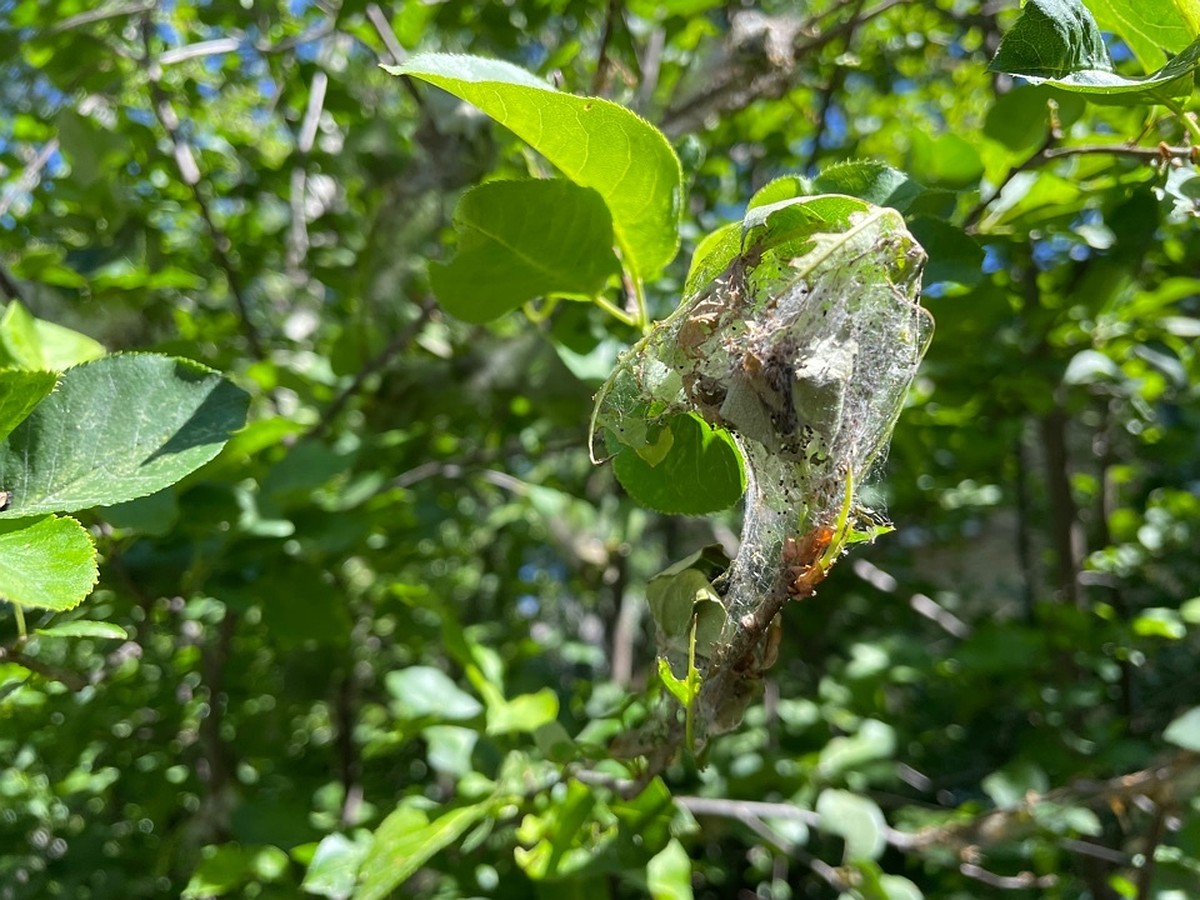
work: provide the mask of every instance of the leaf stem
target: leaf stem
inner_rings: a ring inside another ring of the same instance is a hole
[[[641,315],[636,317],[626,312],[606,298],[597,295],[593,300],[598,306],[625,324],[645,331],[645,325],[644,304],[639,304]]]
[[[12,604],[18,631],[18,643],[24,643],[28,638],[27,629],[23,611],[20,605],[15,602]]]
[[[559,298],[551,296],[540,307],[533,301],[526,302],[523,306],[523,310],[526,316],[532,324],[539,324],[545,321],[554,312],[559,302]]]

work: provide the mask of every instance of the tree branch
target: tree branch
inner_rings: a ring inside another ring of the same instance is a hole
[[[181,178],[190,190],[208,230],[218,264],[226,276],[230,291],[234,299],[243,333],[254,355],[261,358],[265,355],[262,341],[251,318],[248,303],[240,274],[229,255],[232,243],[219,225],[200,186],[201,174],[190,145],[181,132],[180,121],[161,84],[161,66],[153,51],[153,18],[151,9],[142,19],[143,64],[151,91],[151,105],[157,120],[170,139],[176,164]]]
[[[395,357],[404,351],[415,339],[431,317],[436,307],[432,299],[426,299],[420,306],[417,318],[398,334],[393,339],[383,350],[365,364],[356,375],[352,382],[337,395],[307,436],[311,438],[320,438],[326,434],[334,421],[348,402],[362,389],[364,384],[369,377],[387,367]]]

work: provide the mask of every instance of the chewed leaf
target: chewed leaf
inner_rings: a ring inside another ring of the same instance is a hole
[[[611,249],[613,242],[612,220],[599,193],[561,179],[489,182],[468,192],[460,200],[453,219],[460,236],[457,255],[447,264],[432,267],[431,279],[436,296],[449,312],[469,322],[483,322],[497,317],[536,297],[552,295],[588,300],[602,290],[609,276],[619,272],[619,264]]]
[[[629,447],[621,447],[614,461],[614,470],[622,485],[636,501],[652,509],[668,514],[703,515],[729,508],[740,498],[745,488],[745,476],[738,452],[728,435],[689,415],[679,415],[666,424],[672,435],[667,450],[655,465],[646,459],[646,454]]]
[[[501,61],[461,55],[426,53],[413,56],[404,65],[383,67],[392,74],[412,76],[439,87],[472,104],[523,139],[575,183],[599,191],[609,208],[624,260],[645,279],[655,277],[674,258],[679,246],[678,225],[682,194],[682,168],[665,135],[631,111],[605,99],[562,94],[524,70]]]

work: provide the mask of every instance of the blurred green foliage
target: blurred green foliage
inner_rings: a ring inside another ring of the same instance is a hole
[[[250,422],[200,474],[149,498],[81,516],[101,547],[101,583],[75,612],[29,623],[110,622],[127,632],[31,641],[33,669],[0,657],[0,898],[209,896],[618,897],[1186,897],[1200,884],[1196,740],[1200,635],[1200,412],[1197,176],[1179,108],[1101,104],[987,70],[1017,4],[826,1],[735,9],[711,2],[324,3],[0,0],[0,291],[40,317],[86,333],[110,351],[137,348],[187,356],[228,374],[254,396]],[[713,743],[704,770],[680,761],[632,795],[638,768],[613,759],[610,741],[641,715],[655,667],[644,594],[649,577],[704,545],[734,541],[736,513],[705,520],[658,517],[632,503],[586,453],[591,396],[637,331],[591,305],[563,304],[537,323],[515,312],[483,327],[452,319],[432,303],[428,263],[450,258],[455,200],[484,176],[543,174],[543,162],[468,105],[380,70],[419,49],[493,55],[550,78],[566,92],[612,97],[664,130],[686,175],[682,252],[646,293],[654,319],[675,307],[694,247],[778,175],[837,180],[837,163],[874,158],[890,166],[871,187],[901,210],[930,255],[925,298],[938,330],[874,488],[898,531],[853,551],[813,596],[785,610],[779,659],[741,729]],[[1106,49],[1123,75],[1144,74],[1120,34],[1105,33]],[[16,621],[2,612],[0,644],[16,638]]]

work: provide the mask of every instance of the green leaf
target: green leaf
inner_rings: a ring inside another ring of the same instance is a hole
[[[407,668],[390,672],[385,677],[385,685],[393,700],[393,707],[400,717],[408,719],[431,717],[438,720],[459,721],[474,718],[483,711],[483,705],[474,697],[461,690],[450,677],[438,669],[425,666],[412,666]]]
[[[1113,32],[1125,42],[1138,59],[1145,71],[1150,72],[1163,66],[1166,61],[1163,49],[1173,53],[1181,52],[1200,31],[1200,22],[1189,22],[1188,12],[1193,12],[1197,4],[1192,0],[1090,0],[1088,5],[1101,29]]]
[[[943,219],[924,215],[914,217],[908,222],[909,230],[929,255],[923,275],[923,284],[927,286],[935,283],[950,282],[970,286],[977,285],[983,278],[982,267],[985,253],[979,243],[961,228]]]
[[[96,552],[90,535],[77,521],[68,517],[47,516],[33,521],[26,519],[0,523],[0,598],[21,606],[64,611],[75,607],[86,597],[98,579]]]
[[[1040,79],[1059,79],[1083,71],[1113,72],[1112,62],[1095,20],[1080,0],[1028,0],[1015,24],[1002,38],[995,56],[989,66],[989,70]]]
[[[517,732],[532,732],[556,719],[559,709],[558,696],[549,688],[544,688],[534,693],[523,694],[501,703],[490,703],[487,712],[487,734],[492,735],[499,735]]]
[[[0,487],[12,494],[10,506],[0,514],[0,519],[110,505],[150,494],[176,482],[214,457],[234,430],[243,425],[249,397],[215,371],[194,362],[153,354],[120,354],[85,363],[64,372],[57,390],[40,403],[0,448]]]
[[[832,165],[824,169],[813,182],[811,194],[843,194],[859,198],[875,205],[894,208],[901,212],[907,211],[916,197],[924,191],[924,187],[906,174],[882,162],[871,160],[857,160]]]
[[[459,318],[475,323],[489,321],[537,297],[550,295],[589,300],[602,291],[610,275],[619,274],[619,264],[612,251],[613,235],[611,216],[599,192],[562,179],[489,182],[465,193],[454,212],[454,226],[460,233],[458,252],[450,263],[432,266],[430,276],[435,294],[446,309]]]
[[[605,99],[564,95],[521,68],[502,61],[462,55],[427,53],[415,55],[401,66],[383,68],[394,75],[407,75],[429,82],[472,104],[523,139],[577,184],[597,190],[608,205],[624,260],[642,278],[654,278],[675,256],[679,243],[678,226],[682,197],[682,170],[678,159],[664,135],[630,110]]]
[[[688,900],[693,897],[691,880],[692,876],[692,863],[687,853],[678,840],[672,839],[668,845],[647,863],[647,888],[652,900]]]
[[[1187,636],[1187,629],[1181,618],[1179,611],[1171,608],[1146,608],[1133,621],[1132,625],[1134,634],[1141,636],[1164,638],[1170,640],[1179,640]]]
[[[225,896],[249,881],[253,874],[254,857],[258,856],[251,848],[230,844],[224,844],[219,847],[205,847],[205,857],[196,868],[181,895],[184,900],[202,900],[211,896]]]
[[[740,222],[733,222],[725,225],[706,235],[697,246],[690,265],[684,288],[683,295],[689,298],[723,272],[734,258],[741,252],[742,227]]]
[[[22,369],[60,371],[69,367],[105,355],[104,347],[90,337],[48,321],[35,318],[15,299],[8,304],[0,321],[0,365]]]
[[[58,380],[58,376],[54,372],[6,369],[0,371],[0,440],[7,437],[15,427],[29,415],[36,405],[52,392]]]
[[[1200,752],[1200,706],[1191,709],[1176,718],[1168,725],[1163,734],[1163,739],[1172,744],[1192,752]]]
[[[843,837],[845,844],[844,859],[848,862],[860,859],[878,859],[886,846],[885,836],[886,822],[878,805],[870,798],[844,790],[826,789],[818,797],[816,809],[821,818],[820,827],[822,831]]]
[[[877,760],[889,758],[895,752],[896,738],[894,729],[886,723],[873,719],[865,719],[854,735],[833,737],[820,752],[818,759],[818,774],[827,781],[847,771]]]
[[[128,638],[128,634],[125,629],[113,623],[84,620],[77,620],[56,625],[42,629],[37,629],[35,633],[41,637],[53,637],[112,639],[124,640]]]
[[[353,841],[340,833],[332,833],[322,839],[309,864],[301,888],[305,892],[338,900],[349,896],[354,888],[360,866],[370,846],[361,841]]]
[[[487,814],[491,804],[489,800],[448,811],[430,823],[423,812],[407,806],[400,806],[382,822],[376,831],[374,842],[364,861],[360,871],[361,882],[354,900],[384,900],[434,855],[457,840],[473,825]]]
[[[1128,77],[1116,74],[1095,20],[1079,0],[1029,0],[1020,18],[1003,38],[988,69],[1022,76],[1034,83],[1046,82],[1063,90],[1079,93],[1094,99],[1110,98],[1118,102],[1150,102],[1191,94],[1195,71],[1200,62],[1200,39],[1193,40],[1160,69],[1145,77]]]
[[[735,504],[745,490],[745,475],[741,457],[728,434],[715,429],[692,414],[680,414],[669,419],[665,427],[671,430],[673,439],[669,450],[658,465],[651,465],[632,448],[622,447],[614,461],[614,471],[622,485],[639,504],[666,514],[701,515],[726,509]]]
[[[984,167],[978,151],[972,142],[954,133],[947,133],[932,137],[918,130],[912,133],[909,163],[915,177],[929,183],[955,189],[968,188],[976,184],[983,173]]]

